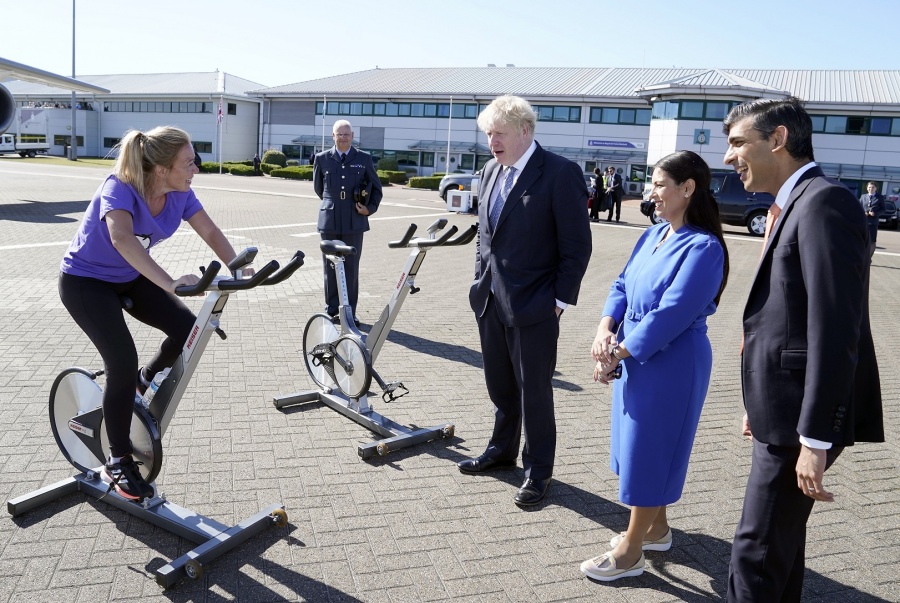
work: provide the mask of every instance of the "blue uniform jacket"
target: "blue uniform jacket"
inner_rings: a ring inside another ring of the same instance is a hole
[[[376,213],[382,197],[382,187],[369,154],[351,147],[343,164],[340,160],[340,154],[335,147],[316,155],[313,174],[314,190],[322,201],[317,222],[317,231],[322,232],[351,233],[369,231],[368,217],[357,212],[353,196],[354,189],[362,184],[367,178],[372,185],[372,192],[366,205],[370,213]]]

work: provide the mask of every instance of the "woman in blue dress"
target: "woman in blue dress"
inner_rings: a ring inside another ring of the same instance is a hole
[[[710,170],[702,158],[691,151],[680,151],[665,157],[654,166],[651,197],[663,222],[644,231],[624,269],[611,288],[591,352],[597,363],[594,380],[614,384],[611,417],[611,469],[620,477],[619,499],[632,507],[627,531],[610,540],[611,551],[583,562],[581,569],[589,578],[605,581],[642,574],[645,565],[644,550],[665,551],[671,547],[672,539],[665,508],[680,499],[694,437],[709,383],[712,363],[711,345],[707,336],[706,317],[714,313],[727,281],[729,262],[716,202],[710,191]]]

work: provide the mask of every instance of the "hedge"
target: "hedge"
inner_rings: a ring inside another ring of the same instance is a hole
[[[234,164],[230,166],[230,174],[238,176],[255,176],[256,174],[254,168],[251,166],[247,166],[239,164]]]
[[[386,157],[378,160],[376,167],[378,170],[385,171],[395,171],[399,170],[399,165],[397,159],[392,157]]]
[[[270,163],[285,167],[287,164],[286,156],[280,150],[274,149],[269,149],[264,152],[261,161],[263,163]]]
[[[419,188],[431,190],[438,190],[441,178],[442,177],[430,176],[424,177],[413,177],[409,179],[408,187],[413,188]]]
[[[308,180],[312,180],[313,176],[313,170],[308,166],[291,166],[293,167],[277,168],[271,169],[270,174],[271,176],[291,179]]]
[[[390,183],[403,184],[407,182],[408,178],[408,174],[404,171],[382,170],[381,173],[387,176]]]
[[[390,186],[390,179],[387,172],[383,171],[378,171],[376,172],[383,187],[386,186]]]
[[[260,166],[261,171],[265,174],[269,174],[273,169],[277,169],[282,167],[276,164],[266,163],[261,163]]]

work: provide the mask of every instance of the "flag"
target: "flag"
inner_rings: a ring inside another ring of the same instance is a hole
[[[221,123],[223,119],[223,106],[222,99],[220,96],[220,101],[218,106],[217,121],[217,125],[221,124]]]

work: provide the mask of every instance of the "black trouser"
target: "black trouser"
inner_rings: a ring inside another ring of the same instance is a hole
[[[492,293],[483,316],[477,318],[482,348],[485,379],[488,393],[494,405],[495,418],[493,433],[484,453],[499,460],[513,460],[518,457],[521,435],[524,430],[525,445],[521,452],[525,477],[537,480],[549,479],[553,472],[557,434],[555,421],[552,379],[556,366],[559,319],[552,315],[540,323],[523,327],[505,327],[496,309],[496,301]]]
[[[349,302],[354,316],[356,316],[358,295],[359,265],[362,253],[364,232],[349,233],[327,232],[320,232],[321,240],[339,240],[349,246],[356,248],[356,254],[345,256],[344,267],[347,284]],[[324,287],[326,306],[325,311],[332,316],[337,315],[340,304],[340,300],[335,270],[323,254]]]
[[[726,599],[727,603],[800,603],[805,566],[806,524],[815,502],[797,487],[796,465],[800,451],[800,447],[784,447],[767,444],[754,439],[751,470],[746,488],[742,514],[734,538],[728,578]],[[830,467],[844,448],[834,447],[826,452],[826,469]]]
[[[622,198],[618,195],[613,194],[608,197],[610,205],[607,217],[607,221],[611,221],[613,214],[614,209],[616,221],[620,221]]]
[[[111,456],[120,457],[131,453],[130,429],[138,366],[138,358],[134,341],[125,321],[120,295],[131,299],[133,306],[128,312],[134,318],[165,333],[167,337],[146,367],[145,374],[152,378],[158,372],[173,365],[178,357],[195,321],[195,316],[178,297],[165,291],[142,276],[128,283],[112,283],[96,279],[61,273],[58,284],[61,301],[70,314],[96,347],[103,361],[106,380],[102,403]]]

